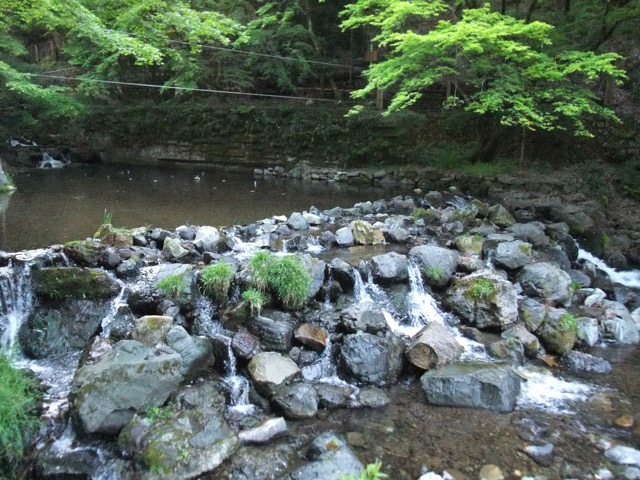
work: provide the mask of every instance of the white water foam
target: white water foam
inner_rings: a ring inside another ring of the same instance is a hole
[[[636,288],[640,289],[640,270],[618,271],[606,264],[603,260],[596,257],[590,253],[580,248],[579,250],[578,259],[582,259],[591,262],[608,275],[613,282],[616,282],[631,288]]]
[[[517,408],[522,409],[534,409],[547,411],[553,413],[570,415],[575,414],[575,403],[582,403],[588,400],[596,390],[594,386],[574,381],[567,381],[555,376],[550,372],[542,368],[526,367],[518,370],[529,380],[522,383],[521,392],[517,400]]]

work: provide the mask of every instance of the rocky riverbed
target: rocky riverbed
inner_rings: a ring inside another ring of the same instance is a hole
[[[544,209],[511,211],[499,204],[489,204],[452,189],[357,204],[351,208],[313,209],[233,227],[183,226],[173,231],[158,229],[121,230],[104,224],[93,238],[37,251],[3,255],[3,314],[0,330],[4,346],[19,344],[26,357],[16,361],[32,368],[48,389],[44,428],[33,450],[32,478],[151,478],[269,479],[339,478],[345,474],[359,475],[364,464],[380,459],[392,479],[432,478],[639,478],[637,366],[640,314],[640,273],[611,277],[573,239],[585,216],[571,209],[546,219]],[[291,256],[307,278],[301,303],[291,303],[289,288],[259,284],[258,255],[275,264]],[[231,272],[229,287],[222,296],[203,288],[204,267],[217,265]],[[263,288],[265,305],[252,305],[246,291]]]

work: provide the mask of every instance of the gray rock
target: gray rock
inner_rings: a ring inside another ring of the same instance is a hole
[[[88,300],[98,301],[112,298],[120,292],[121,286],[105,270],[73,267],[52,267],[48,268],[34,269],[32,276],[33,292],[40,298],[45,299],[51,303],[58,304],[67,299]]]
[[[184,264],[169,263],[156,266],[143,267],[136,282],[130,288],[130,293],[127,301],[129,305],[134,312],[142,312],[146,313],[156,311],[159,303],[168,297],[177,305],[181,307],[192,304],[195,300],[197,292],[196,280],[193,266]],[[177,294],[168,293],[158,288],[158,284],[163,280],[169,276],[182,277],[182,282],[180,290]]]
[[[304,219],[306,220],[308,224],[313,226],[320,225],[324,223],[324,221],[320,215],[305,212],[303,215]]]
[[[622,303],[604,300],[601,303],[605,310],[603,322],[603,335],[606,340],[622,344],[635,344],[640,342],[640,332],[627,308]]]
[[[317,296],[324,284],[325,276],[327,265],[324,261],[314,258],[307,254],[300,257],[304,263],[311,278],[311,281],[307,290],[307,298],[310,300]]]
[[[535,247],[541,247],[549,244],[549,239],[546,237],[544,225],[538,222],[525,223],[527,224],[518,223],[512,224],[505,229],[517,239],[529,243]]]
[[[411,235],[409,231],[403,228],[396,228],[388,229],[386,228],[381,230],[383,234],[386,241],[390,243],[407,243],[411,237]]]
[[[359,302],[352,305],[348,308],[342,311],[340,318],[341,325],[350,333],[355,333],[359,331],[373,334],[388,331],[388,326],[383,312],[379,305],[372,302]]]
[[[340,357],[340,364],[347,376],[359,382],[381,386],[396,383],[403,366],[404,346],[401,340],[393,334],[388,332],[385,338],[364,333],[362,334],[353,334],[345,336]]]
[[[190,380],[195,378],[200,374],[206,372],[214,363],[213,349],[210,341],[203,337],[196,337],[189,335],[187,331],[181,326],[174,326],[166,333],[166,341],[168,345],[182,357],[182,367],[181,372],[185,379]]]
[[[390,252],[385,254],[374,256],[371,260],[372,273],[375,280],[382,283],[400,283],[406,281],[408,278],[408,264],[406,256],[394,252]]]
[[[318,402],[320,407],[325,408],[343,408],[349,405],[351,396],[353,393],[353,388],[346,385],[336,385],[328,383],[317,383],[315,386],[318,396]]]
[[[311,385],[304,383],[297,383],[292,385],[285,385],[277,389],[272,398],[272,402],[282,410],[287,418],[295,419],[310,418],[316,415],[318,408],[318,396],[315,388]]]
[[[294,230],[309,230],[309,223],[301,213],[297,212],[293,212],[287,221],[287,225]]]
[[[509,269],[516,269],[524,266],[530,262],[532,258],[532,244],[518,240],[515,241],[499,243],[496,247],[493,259],[496,265],[502,267]]]
[[[464,348],[459,344],[453,335],[446,327],[436,321],[432,321],[413,339],[407,348],[406,355],[409,362],[421,369],[425,370],[429,370],[433,368],[439,368],[455,360],[464,352]]]
[[[525,266],[519,276],[519,280],[521,283],[524,291],[527,295],[536,296],[555,304],[568,304],[572,295],[571,278],[567,273],[552,264],[544,262],[539,262]]]
[[[546,308],[542,303],[530,298],[525,298],[519,307],[519,317],[524,323],[527,329],[531,332],[536,332],[543,323],[546,315]]]
[[[602,333],[597,319],[588,317],[579,317],[577,320],[577,340],[580,344],[591,347],[595,346],[601,339]]]
[[[436,287],[442,287],[448,284],[457,266],[459,258],[458,252],[445,248],[427,245],[414,247],[409,252],[409,257],[420,264],[424,273],[425,281],[430,285]]]
[[[260,444],[269,442],[272,439],[286,433],[287,429],[286,420],[282,417],[267,419],[259,425],[255,427],[241,431],[238,435],[240,442],[244,444]]]
[[[518,323],[502,332],[501,336],[506,339],[511,338],[517,338],[523,346],[525,355],[530,358],[535,358],[537,357],[540,346],[538,338],[527,330],[526,326],[522,323]]]
[[[162,253],[165,258],[170,262],[175,262],[179,261],[183,259],[189,255],[189,251],[182,246],[182,241],[178,239],[170,238],[166,238],[163,244]]]
[[[605,457],[615,463],[633,466],[640,467],[640,451],[630,447],[622,446],[615,446],[605,451]]]
[[[249,360],[256,354],[262,352],[262,347],[259,338],[251,333],[245,328],[240,328],[238,332],[234,336],[231,344],[233,352],[236,356],[245,360]]]
[[[548,310],[543,325],[536,333],[545,347],[545,348],[554,353],[561,355],[566,354],[573,349],[577,339],[577,320],[565,310],[552,308]]]
[[[551,465],[553,461],[554,452],[554,448],[553,444],[549,443],[545,443],[544,445],[530,445],[524,448],[525,453],[531,457],[534,461],[540,465],[547,467]]]
[[[348,227],[342,227],[335,232],[335,240],[338,246],[343,247],[348,247],[354,245],[354,238],[352,230]]]
[[[169,316],[147,315],[135,320],[132,335],[132,339],[140,342],[149,347],[153,347],[164,342],[167,332],[171,329],[173,322],[173,318]]]
[[[438,370],[431,370],[422,375],[420,380],[428,402],[437,405],[479,408],[501,412],[511,412],[515,407],[516,399],[520,391],[521,377],[513,371],[511,367],[475,362],[448,365]]]
[[[356,407],[369,408],[381,408],[389,404],[390,400],[384,391],[376,387],[366,387],[361,389],[360,389],[357,400],[354,406]]]
[[[349,448],[344,440],[339,436],[331,432],[326,432],[316,438],[313,442],[307,455],[312,461],[284,477],[287,480],[308,480],[315,479],[338,480],[344,476],[351,475],[358,478],[364,467]]]
[[[335,258],[330,263],[330,272],[336,282],[337,280],[344,292],[349,292],[353,291],[356,281],[356,275],[360,275],[356,269],[340,258]]]
[[[504,329],[516,322],[518,318],[518,307],[516,290],[512,283],[499,276],[483,272],[479,272],[457,279],[447,291],[446,302],[451,309],[470,324],[479,328],[494,327]]]
[[[233,454],[239,445],[238,440],[224,418],[224,398],[217,390],[213,382],[207,381],[183,387],[174,394],[175,404],[170,416],[166,418],[135,420],[126,426],[119,438],[119,446],[129,455],[145,466],[146,470],[136,471],[136,478],[142,480],[162,480],[166,479],[179,480],[195,478],[206,472],[212,471]]]
[[[200,253],[207,252],[218,252],[218,246],[222,240],[222,236],[220,232],[217,228],[210,226],[201,226],[196,229],[193,244]]]
[[[492,357],[507,361],[515,366],[524,365],[525,353],[524,347],[521,341],[515,337],[508,337],[510,338],[500,340],[492,343],[488,346],[487,351]]]
[[[493,206],[489,209],[489,213],[488,217],[490,221],[494,223],[497,227],[505,228],[515,223],[515,220],[508,210],[501,205],[498,204]]]
[[[293,333],[295,325],[295,319],[289,314],[274,310],[264,310],[261,315],[250,318],[247,324],[248,330],[259,338],[264,350],[271,350],[281,352],[288,352],[292,346]]]
[[[248,365],[248,372],[258,392],[269,397],[274,393],[277,388],[289,381],[300,375],[300,370],[293,360],[283,355],[273,352],[262,352],[253,356]]]
[[[568,368],[571,371],[575,373],[600,373],[605,374],[611,372],[611,366],[609,362],[601,358],[585,353],[576,351],[572,351],[562,357],[562,364]]]
[[[123,340],[115,345],[112,351],[107,354],[97,363],[84,366],[77,371],[72,385],[70,397],[73,405],[72,414],[84,432],[114,434],[133,417],[134,413],[153,406],[162,405],[183,379],[181,372],[182,362],[180,355],[167,347],[157,348],[149,348],[139,342],[132,340]]]

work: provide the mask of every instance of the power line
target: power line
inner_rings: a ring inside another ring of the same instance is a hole
[[[173,90],[222,94],[241,96],[251,96],[294,100],[319,101],[337,103],[343,103],[343,101],[330,99],[314,98],[295,96],[291,96],[272,94],[268,94],[210,89],[192,87],[170,86],[131,82],[87,78],[69,77],[59,75],[37,74],[28,74],[35,77],[55,79],[69,81],[90,82],[117,85],[133,86],[138,87]]]

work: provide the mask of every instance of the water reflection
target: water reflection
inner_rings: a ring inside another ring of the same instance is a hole
[[[6,250],[17,250],[42,247],[92,235],[100,224],[105,210],[113,213],[113,224],[123,227],[133,227],[145,225],[173,228],[182,224],[211,225],[217,226],[247,223],[274,215],[304,210],[312,206],[324,209],[336,206],[349,207],[358,202],[392,196],[402,192],[399,188],[304,182],[279,179],[254,179],[252,173],[237,173],[165,168],[137,168],[108,165],[80,166],[58,170],[36,170],[14,177],[17,188],[4,214],[6,225],[1,231],[0,248]]]

